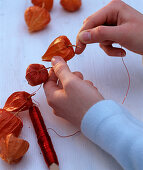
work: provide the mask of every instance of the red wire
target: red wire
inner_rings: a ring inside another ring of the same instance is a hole
[[[130,84],[131,80],[130,79],[130,75],[127,67],[124,61],[123,57],[122,56],[122,61],[125,68],[127,72],[128,76],[128,81],[129,81],[127,89],[126,94],[122,102],[123,105],[125,101],[128,95],[128,93],[130,88]]]
[[[46,163],[48,167],[54,163],[58,165],[59,165],[59,164],[56,153],[53,146],[51,139],[48,133],[42,116],[40,112],[40,111],[37,106],[32,106],[29,110],[29,114],[35,130],[37,136],[38,142],[38,143],[40,147]]]
[[[52,130],[56,135],[62,138],[66,138],[71,137],[81,132],[82,131],[76,131],[75,133],[68,135],[64,136],[59,134],[52,128],[47,128],[48,130]]]

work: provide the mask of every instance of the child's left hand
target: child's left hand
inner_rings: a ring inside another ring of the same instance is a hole
[[[104,99],[97,89],[93,84],[93,83],[87,80],[83,80],[83,78],[82,74],[78,72],[72,73],[69,68],[65,61],[60,57],[54,57],[52,60],[53,69],[51,70],[49,74],[50,76],[48,81],[44,86],[44,88],[47,99],[48,104],[53,108],[54,112],[57,116],[62,117],[79,127],[80,127],[81,121],[83,117],[90,107],[96,103]],[[58,78],[59,80],[58,84],[57,85]]]

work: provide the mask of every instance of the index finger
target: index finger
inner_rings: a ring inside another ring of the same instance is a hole
[[[45,83],[43,87],[44,87],[44,90],[47,98],[51,97],[54,93],[55,91],[59,90],[59,87],[57,85],[57,81],[58,79],[55,74],[52,68],[49,73],[49,78],[47,82]]]
[[[77,36],[76,42],[76,46],[79,46],[80,48],[77,47],[75,51],[77,54],[81,54],[84,50],[86,46],[86,45],[82,43],[79,39],[79,33],[86,30],[94,28],[101,25],[113,25],[117,23],[117,19],[119,10],[119,5],[117,3],[121,0],[115,0],[111,1],[108,5],[96,12],[92,15],[87,18],[84,23]]]

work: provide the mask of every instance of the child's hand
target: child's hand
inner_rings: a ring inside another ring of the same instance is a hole
[[[112,43],[117,43],[126,48],[130,50],[139,54],[143,54],[143,15],[123,2],[119,0],[112,0],[109,4],[100,10],[96,12],[85,20],[83,25],[77,37],[77,46],[79,46],[82,48],[76,48],[76,53],[79,54],[83,52],[86,46],[86,44],[95,43],[100,43],[100,47],[110,56],[125,56],[126,52],[120,48],[116,48],[112,47]]]
[[[87,80],[83,80],[83,78],[82,74],[78,72],[72,73],[64,60],[60,57],[54,57],[52,60],[53,69],[51,70],[49,74],[50,76],[48,81],[44,86],[44,88],[47,99],[48,104],[53,108],[54,112],[56,115],[64,118],[74,124],[80,127],[81,121],[84,115],[92,105],[103,99],[102,95],[98,92],[97,88],[93,85],[93,83]]]

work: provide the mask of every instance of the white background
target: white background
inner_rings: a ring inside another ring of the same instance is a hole
[[[29,64],[34,63],[40,63],[45,64],[46,67],[50,66],[50,63],[42,62],[41,57],[47,49],[51,42],[60,35],[67,35],[73,44],[75,44],[77,34],[82,24],[84,19],[107,4],[110,0],[84,0],[80,11],[73,13],[69,13],[64,11],[59,4],[59,0],[55,0],[53,9],[51,13],[51,22],[45,30],[31,34],[27,31],[27,27],[24,20],[24,10],[31,5],[30,0],[0,0],[0,107],[2,108],[6,100],[10,94],[16,91],[26,91],[31,93],[38,88],[36,87],[30,87],[25,79],[25,71]],[[84,75],[86,79],[92,80],[106,99],[112,99],[121,104],[127,88],[128,82],[127,74],[120,58],[108,57],[98,46],[97,44],[87,46],[87,47],[83,54],[76,56],[68,63],[72,71],[81,71]],[[73,137],[65,139],[59,137],[51,131],[49,131],[51,137],[60,163],[60,170],[120,170],[122,169],[114,159],[95,145],[93,144],[81,134],[79,134]],[[30,143],[30,147],[27,153],[19,163],[15,165],[8,165],[0,159],[0,170],[46,170],[47,168],[42,155],[39,153],[41,152],[29,117],[28,112],[24,112],[20,114],[24,124],[20,137],[25,139]],[[135,54],[127,51],[127,57],[125,58],[125,62],[129,70],[131,78],[131,85],[128,97],[124,105],[134,116],[143,121],[143,68],[141,56]],[[76,131],[76,128],[66,121],[57,117],[52,114],[52,109],[47,105],[45,96],[42,87],[34,98],[39,104],[47,127],[51,127],[64,136]],[[126,0],[126,2],[141,12],[143,12],[143,1],[139,0]]]

